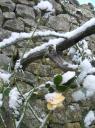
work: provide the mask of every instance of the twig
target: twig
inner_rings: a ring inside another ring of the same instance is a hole
[[[34,90],[34,87],[29,93],[27,97],[25,102],[24,103],[23,111],[21,116],[20,117],[19,121],[16,121],[16,128],[20,128],[19,127],[22,121],[26,111],[27,104]]]
[[[44,121],[40,118],[38,116],[35,112],[31,105],[30,104],[29,102],[28,105],[30,109],[38,121],[41,123]]]
[[[38,128],[46,128],[44,127],[46,124],[48,119],[51,114],[52,111],[50,111],[43,121],[40,127]]]
[[[3,118],[1,113],[0,111],[0,115],[4,128],[8,128],[7,127]]]

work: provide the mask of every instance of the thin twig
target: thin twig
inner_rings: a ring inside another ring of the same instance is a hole
[[[27,97],[25,102],[24,103],[23,111],[21,116],[20,117],[19,121],[16,121],[16,128],[20,128],[19,127],[22,121],[26,111],[27,104],[34,90],[34,87],[29,93]]]
[[[45,126],[49,117],[50,116],[52,111],[50,111],[43,121],[40,127],[38,128],[45,128]]]
[[[31,105],[30,104],[29,102],[28,105],[30,109],[38,121],[41,123],[44,121],[40,118],[38,116],[35,112]]]
[[[0,112],[0,117],[2,121],[4,128],[8,128],[7,127],[3,118],[1,113]]]

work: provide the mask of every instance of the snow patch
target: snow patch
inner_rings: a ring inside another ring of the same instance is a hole
[[[91,122],[95,121],[95,115],[93,111],[91,109],[87,114],[85,118],[84,119],[84,123],[86,128],[90,128],[88,127],[93,123]]]
[[[94,91],[95,93],[95,76],[93,75],[89,75],[84,79],[83,86],[84,88],[88,90],[93,92]]]
[[[30,51],[25,53],[23,57],[23,58],[27,58],[29,55],[34,53],[38,51],[45,50],[45,48],[48,52],[48,47],[50,46],[54,46],[54,49],[58,43],[63,41],[65,39],[61,38],[57,38],[59,39],[51,39],[47,42],[49,43],[42,44],[41,46],[38,46],[32,49],[30,49]]]
[[[22,103],[22,99],[20,94],[17,88],[15,87],[10,91],[9,96],[9,107],[14,110],[15,114],[19,114],[18,109]]]
[[[15,71],[21,70],[22,68],[22,66],[20,62],[22,60],[17,60],[15,66]]]
[[[35,6],[34,7],[35,9],[46,10],[47,11],[54,12],[55,11],[52,4],[48,1],[42,1],[42,0]]]
[[[79,101],[87,99],[86,98],[85,93],[81,90],[79,90],[75,92],[72,94],[72,96],[74,100],[75,101]]]
[[[9,78],[11,77],[11,74],[2,70],[0,72],[0,79],[2,79],[4,83],[9,83],[10,82]]]
[[[69,71],[65,73],[62,75],[63,81],[62,79],[62,84],[66,83],[71,79],[75,77],[75,72],[73,71]]]
[[[3,101],[3,95],[4,94],[0,93],[0,107],[2,107]]]

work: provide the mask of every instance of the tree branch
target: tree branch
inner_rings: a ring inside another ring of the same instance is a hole
[[[62,51],[68,48],[69,48],[74,45],[78,42],[84,38],[93,34],[95,34],[95,18],[93,18],[87,22],[80,27],[79,27],[76,29],[70,32],[65,33],[64,36],[65,37],[67,37],[67,39],[61,38],[49,40],[49,42],[41,45],[41,46],[36,47],[32,49],[30,49],[30,51],[25,54],[23,58],[22,58],[20,62],[24,69],[29,63],[32,63],[30,62],[34,61],[38,59],[42,59],[41,58],[48,55],[49,53],[49,49],[52,45],[55,48],[57,53]]]
[[[12,32],[10,37],[6,39],[4,39],[4,40],[0,42],[0,49],[2,49],[8,47],[12,45],[14,45],[26,39],[29,39],[33,37],[44,37],[48,36],[61,37],[66,39],[68,38],[64,36],[64,33],[60,33],[53,31],[47,30],[43,30],[39,31],[37,30],[34,34],[34,31],[28,32],[30,33],[22,32],[18,33],[16,32]]]

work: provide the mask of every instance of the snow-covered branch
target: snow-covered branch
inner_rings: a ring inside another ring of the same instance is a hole
[[[47,43],[43,44],[40,46],[38,46],[32,49],[30,49],[30,51],[25,54],[24,55],[22,60],[21,61],[21,65],[24,67],[26,67],[26,65],[33,61],[43,57],[44,56],[48,56],[49,54],[49,50],[51,46],[54,50],[56,50],[57,53],[66,49],[72,46],[78,42],[79,41],[88,36],[90,36],[90,35],[95,33],[95,18],[93,18],[87,22],[80,27],[79,27],[76,29],[70,32],[65,33],[64,36],[65,37],[67,37],[67,39],[61,38],[49,40]]]
[[[64,33],[58,33],[54,31],[46,30],[42,30],[40,31],[36,31],[34,34],[34,31],[28,32],[30,33],[22,32],[18,33],[16,32],[12,32],[10,37],[5,39],[4,40],[0,42],[0,49],[5,48],[11,45],[13,45],[20,42],[21,41],[26,39],[30,39],[32,37],[43,37],[48,36],[61,37],[66,39],[66,36],[65,38]]]

